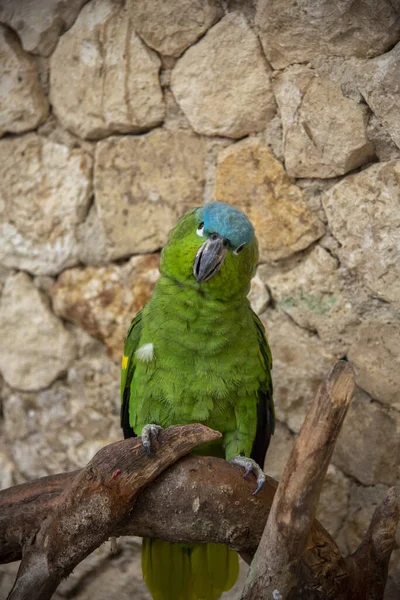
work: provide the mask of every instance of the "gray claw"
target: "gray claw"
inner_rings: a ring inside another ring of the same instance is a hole
[[[141,434],[142,443],[145,450],[147,456],[150,456],[152,451],[152,435],[157,441],[159,432],[164,428],[156,424],[148,424],[143,427]]]
[[[256,477],[257,485],[256,490],[251,495],[256,495],[260,491],[263,486],[265,482],[265,475],[263,471],[259,466],[253,459],[245,457],[239,455],[230,460],[231,463],[238,465],[244,468],[245,472],[243,476],[245,479],[252,471]]]

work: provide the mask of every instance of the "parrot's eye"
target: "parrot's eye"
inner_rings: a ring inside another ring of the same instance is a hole
[[[244,243],[242,244],[234,250],[233,249],[233,254],[236,255],[240,254],[240,253],[243,249],[246,244],[247,243]]]
[[[202,237],[204,234],[204,222],[201,222],[198,227],[196,232],[198,236]]]

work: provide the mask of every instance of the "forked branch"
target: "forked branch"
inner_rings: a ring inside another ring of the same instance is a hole
[[[0,563],[24,558],[9,600],[50,599],[61,578],[67,576],[73,567],[110,536],[133,535],[156,537],[170,541],[225,543],[241,553],[250,562],[260,544],[245,593],[253,592],[251,583],[264,573],[268,579],[263,590],[272,590],[266,585],[287,583],[278,597],[291,599],[379,600],[382,596],[399,513],[398,501],[393,489],[375,513],[365,539],[356,553],[346,559],[342,557],[335,542],[314,518],[315,509],[324,475],[351,396],[354,381],[351,369],[346,363],[338,363],[322,385],[299,436],[274,500],[278,483],[269,478],[257,497],[252,496],[254,480],[243,479],[239,468],[217,458],[190,456],[177,460],[199,444],[216,438],[220,435],[200,425],[171,427],[161,433],[159,447],[150,459],[145,455],[140,439],[126,440],[104,447],[85,468],[77,472],[55,475],[0,492]],[[274,598],[273,594],[257,597]],[[272,562],[264,563],[268,555]]]

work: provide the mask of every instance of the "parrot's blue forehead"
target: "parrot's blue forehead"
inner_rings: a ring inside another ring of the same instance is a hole
[[[229,240],[233,247],[237,247],[245,243],[249,243],[255,238],[254,228],[246,215],[242,211],[222,202],[214,202],[206,204],[201,210],[202,214],[201,218],[204,223],[204,228],[207,233],[216,233]]]

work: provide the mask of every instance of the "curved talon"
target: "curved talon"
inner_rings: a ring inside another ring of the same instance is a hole
[[[244,468],[245,472],[242,478],[246,478],[252,471],[256,477],[257,485],[256,490],[251,495],[256,495],[260,491],[263,486],[265,482],[265,475],[263,471],[259,466],[253,459],[245,457],[239,455],[230,460],[231,463],[238,465]]]
[[[145,450],[147,456],[150,456],[152,451],[152,435],[157,441],[159,432],[164,428],[156,424],[148,424],[143,427],[141,434],[142,443]]]

